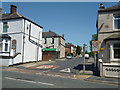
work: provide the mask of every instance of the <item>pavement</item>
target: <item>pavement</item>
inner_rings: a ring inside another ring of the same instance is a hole
[[[92,77],[89,77],[85,79],[86,81],[99,82],[104,83],[115,84],[120,85],[120,79],[118,78],[114,78],[102,77],[94,76],[90,76]]]
[[[93,71],[87,71],[86,69],[86,74],[78,73],[77,74],[71,73],[65,73],[51,72],[44,72],[41,70],[32,70],[27,68],[32,67],[40,65],[49,64],[54,62],[56,61],[41,61],[43,62],[38,62],[34,63],[36,62],[31,63],[27,63],[19,65],[12,66],[7,68],[8,67],[3,67],[3,70],[8,71],[12,71],[16,72],[14,71],[24,73],[30,73],[39,75],[43,74],[41,75],[48,75],[56,77],[59,77],[70,78],[84,80],[86,81],[97,82],[112,84],[115,84],[120,85],[119,79],[120,81],[120,79],[116,78],[111,78],[101,77],[93,75],[93,73],[90,73]],[[94,60],[95,59],[89,59],[87,63],[85,64],[88,65],[89,65],[93,64]],[[66,60],[64,59],[57,59],[60,60]],[[89,68],[93,68],[95,67],[91,67]]]

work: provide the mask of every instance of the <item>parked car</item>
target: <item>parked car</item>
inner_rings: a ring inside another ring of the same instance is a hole
[[[89,59],[89,54],[85,54],[85,59]]]
[[[72,59],[72,57],[73,56],[69,55],[65,58],[70,59]]]

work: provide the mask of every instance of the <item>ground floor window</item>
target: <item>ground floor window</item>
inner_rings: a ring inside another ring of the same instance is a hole
[[[5,39],[2,39],[1,41],[0,39],[0,52],[9,52],[9,43],[10,45],[9,40]]]
[[[115,43],[114,46],[114,58],[120,58],[120,43]]]
[[[4,43],[0,42],[0,52],[2,52],[3,44]]]
[[[8,43],[5,43],[5,50],[3,51],[8,51]]]

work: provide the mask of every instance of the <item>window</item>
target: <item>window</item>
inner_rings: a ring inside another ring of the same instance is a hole
[[[120,43],[116,43],[115,45],[114,43],[114,58],[120,58]]]
[[[5,43],[5,50],[3,51],[8,51],[8,43]]]
[[[52,38],[52,44],[54,44],[54,38]]]
[[[114,18],[114,29],[120,29],[120,15],[115,15]]]
[[[3,44],[4,43],[0,42],[0,52],[2,52]]]
[[[0,39],[0,52],[9,52],[9,44],[7,39],[2,39],[2,42]]]
[[[8,23],[7,22],[3,22],[3,31],[5,34],[8,30]]]
[[[44,44],[46,44],[47,43],[47,39],[45,37],[44,39]]]

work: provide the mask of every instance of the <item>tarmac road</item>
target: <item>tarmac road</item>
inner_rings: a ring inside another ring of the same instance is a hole
[[[58,66],[56,68],[46,69],[41,69],[39,70],[44,70],[44,72],[51,72],[49,71],[56,72],[61,72],[61,70],[64,70],[69,68],[70,69],[70,73],[79,73],[79,69],[81,68],[82,70],[82,67],[81,67],[78,69],[73,69],[76,67],[80,64],[82,65],[83,63],[83,58],[71,58],[73,59],[61,60],[63,61],[59,60],[56,60],[56,61],[52,63],[44,64],[45,65],[49,65]],[[86,63],[88,60],[89,59],[86,59]],[[40,69],[38,68],[33,68],[36,69]]]
[[[73,79],[67,78],[55,77],[44,75],[26,74],[28,73],[11,72],[9,71],[3,71],[2,82],[2,87],[5,88],[118,88],[118,86],[116,85],[112,85],[103,83],[102,85],[102,83],[90,82],[82,80]]]

